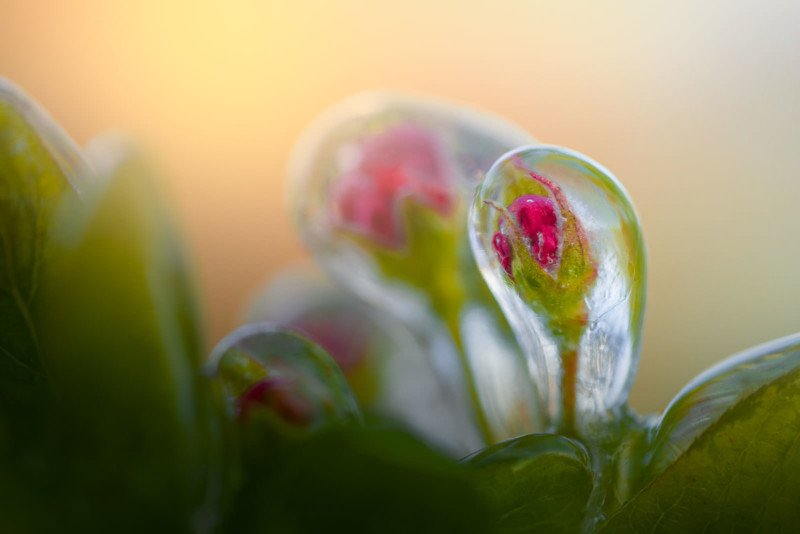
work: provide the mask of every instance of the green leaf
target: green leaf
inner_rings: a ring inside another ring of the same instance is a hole
[[[36,387],[45,381],[45,372],[39,351],[39,336],[36,323],[36,311],[41,270],[50,253],[49,237],[54,215],[64,196],[73,193],[69,183],[78,184],[86,168],[76,147],[40,108],[18,89],[0,78],[0,326],[0,402],[3,406],[28,401],[41,394]]]
[[[572,533],[581,531],[594,480],[589,454],[579,442],[561,436],[550,434],[534,434],[504,442],[484,450],[466,459],[466,463],[475,470],[474,477],[499,514],[498,529],[502,532],[554,532]]]
[[[63,508],[62,523],[87,529],[135,530],[156,524],[178,532],[207,527],[213,522],[214,503],[219,493],[219,426],[209,382],[200,374],[200,329],[186,277],[185,263],[175,231],[149,177],[149,171],[137,156],[129,153],[120,159],[112,174],[86,192],[85,203],[65,209],[59,223],[58,245],[45,271],[41,290],[43,306],[40,341],[58,400],[59,450],[50,461],[60,469],[53,493]]]
[[[681,393],[666,411],[655,434],[644,488],[614,514],[605,526],[604,532],[682,532],[759,531],[770,532],[795,531],[800,523],[800,451],[800,334],[756,348],[730,359],[700,376]]]
[[[259,465],[251,465],[250,482],[243,490],[225,525],[225,532],[290,532],[297,533],[342,532],[406,533],[411,532],[469,532],[484,533],[492,531],[491,510],[475,488],[463,466],[434,451],[407,433],[392,429],[347,427],[329,429],[304,442],[263,458]]]
[[[74,187],[80,186],[86,172],[86,165],[74,144],[48,116],[18,88],[0,78],[0,499],[4,513],[0,519],[0,531],[27,531],[36,529],[48,515],[31,513],[38,505],[50,474],[46,457],[54,447],[53,398],[44,361],[41,356],[38,317],[40,298],[41,273],[52,253],[50,234],[56,212],[63,199],[75,195]]]

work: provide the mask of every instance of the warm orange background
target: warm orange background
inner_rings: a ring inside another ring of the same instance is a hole
[[[305,257],[284,203],[284,170],[292,143],[307,122],[328,105],[356,91],[373,88],[410,89],[474,103],[511,118],[546,142],[566,145],[590,155],[612,169],[627,186],[638,207],[649,245],[650,279],[643,360],[632,398],[639,409],[658,410],[696,372],[734,351],[800,329],[800,4],[792,2],[623,2],[487,2],[405,0],[393,6],[377,1],[301,2],[48,2],[0,0],[0,74],[15,80],[44,105],[80,143],[111,127],[135,133],[159,159],[192,243],[206,299],[213,341],[234,325],[251,292],[277,271]]]

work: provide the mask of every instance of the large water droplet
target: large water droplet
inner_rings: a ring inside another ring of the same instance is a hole
[[[540,429],[533,392],[522,359],[503,317],[481,279],[470,254],[466,229],[466,210],[475,187],[496,158],[512,148],[532,142],[530,135],[495,117],[451,104],[389,94],[365,94],[346,101],[323,116],[298,145],[291,168],[294,206],[305,239],[331,277],[363,299],[403,320],[423,341],[442,379],[450,382],[453,395],[469,398],[484,442],[492,442]],[[481,325],[480,336],[476,334],[475,324]]]
[[[258,323],[241,327],[222,340],[213,351],[208,364],[208,371],[220,380],[232,414],[243,421],[255,416],[265,416],[274,423],[300,429],[313,430],[329,424],[360,420],[360,412],[348,384],[335,362],[319,346],[296,334],[267,323]]]
[[[638,358],[644,302],[645,276],[644,245],[637,217],[626,192],[610,172],[583,155],[559,147],[537,146],[515,150],[495,162],[478,192],[471,211],[472,247],[483,275],[510,320],[519,341],[529,357],[529,369],[537,386],[542,415],[554,429],[589,434],[588,425],[602,422],[624,404]]]

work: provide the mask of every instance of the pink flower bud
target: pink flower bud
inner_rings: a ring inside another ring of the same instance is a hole
[[[448,163],[437,139],[433,134],[414,124],[407,123],[395,126],[384,132],[364,140],[359,147],[356,164],[341,177],[333,193],[339,225],[361,234],[387,246],[396,248],[404,245],[404,229],[400,211],[401,200],[408,199],[429,206],[443,216],[451,214],[455,206],[454,185],[448,171]]]
[[[559,219],[554,202],[550,198],[533,195],[524,195],[515,199],[508,207],[509,213],[514,217],[516,225],[528,247],[529,254],[544,269],[550,271],[558,262],[560,239]],[[498,231],[494,234],[492,242],[494,250],[507,273],[512,276],[511,262],[512,258],[512,247],[508,236],[507,221],[501,218]]]

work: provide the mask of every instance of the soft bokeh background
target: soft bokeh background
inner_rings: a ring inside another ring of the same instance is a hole
[[[800,328],[800,2],[673,2],[452,1],[408,0],[394,4],[371,1],[140,2],[73,2],[0,0],[0,73],[26,88],[81,143],[110,127],[132,132],[156,154],[191,241],[207,303],[212,342],[234,326],[251,293],[266,279],[297,261],[309,261],[297,238],[285,202],[284,170],[292,144],[305,125],[327,106],[356,91],[377,88],[409,89],[472,103],[511,118],[542,140],[580,150],[608,166],[626,185],[638,207],[649,245],[650,276],[643,356],[633,394],[634,405],[643,410],[659,410],[691,376],[730,353]]]

